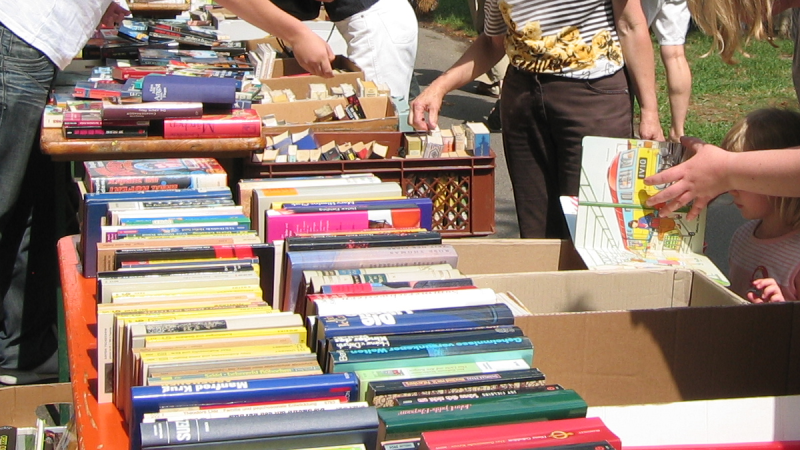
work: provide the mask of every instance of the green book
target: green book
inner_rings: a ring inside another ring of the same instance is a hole
[[[487,373],[492,373],[511,370],[530,369],[530,364],[522,359],[513,359],[498,361],[483,361],[454,364],[431,365],[415,367],[407,367],[400,365],[393,368],[372,370],[364,370],[355,372],[359,381],[359,401],[364,401],[369,381],[412,379],[436,376]]]
[[[380,420],[379,441],[420,436],[422,432],[428,431],[513,423],[527,421],[553,420],[586,417],[587,404],[573,389],[525,393],[507,396],[482,398],[427,405],[409,405],[381,408],[377,409]]]

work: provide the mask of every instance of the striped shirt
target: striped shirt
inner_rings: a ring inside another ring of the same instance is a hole
[[[551,0],[486,0],[485,33],[490,36],[505,35],[505,46],[511,65],[529,72],[555,74],[573,78],[592,79],[611,75],[622,68],[623,60],[621,48],[615,27],[611,0],[577,0],[573,1]]]
[[[780,286],[786,300],[798,300],[798,295],[794,283],[795,278],[800,270],[800,230],[796,230],[778,238],[762,239],[755,237],[754,233],[761,220],[753,220],[746,223],[737,229],[732,238],[729,250],[729,278],[731,282],[731,289],[745,299],[747,291],[752,287],[751,282],[756,279],[767,278],[773,278]]]

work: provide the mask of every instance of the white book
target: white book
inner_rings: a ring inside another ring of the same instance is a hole
[[[318,401],[311,401],[291,403],[283,403],[267,405],[237,406],[222,408],[171,411],[167,410],[157,413],[145,413],[142,423],[150,423],[160,420],[175,421],[179,420],[225,418],[233,416],[246,415],[281,414],[304,411],[329,410],[339,410],[368,407],[367,402],[353,402],[343,403],[336,400],[322,400]]]
[[[477,288],[475,289],[459,289],[436,291],[413,292],[378,295],[351,296],[347,295],[331,294],[308,303],[305,314],[321,316],[362,314],[402,310],[420,310],[494,304],[499,302],[496,294],[491,288]]]
[[[150,209],[128,210],[114,210],[109,208],[109,220],[108,224],[114,226],[120,225],[121,221],[134,219],[149,218],[154,218],[163,219],[163,221],[157,223],[181,223],[181,217],[193,217],[210,216],[208,217],[241,215],[243,213],[240,206],[234,205],[228,206],[215,206],[191,208],[166,208]]]
[[[405,272],[401,271],[384,273],[378,272],[367,275],[344,275],[314,276],[310,277],[310,292],[315,293],[322,293],[322,286],[329,285],[365,283],[377,283],[401,281],[441,280],[465,277],[458,269],[445,269],[443,270],[418,270]]]

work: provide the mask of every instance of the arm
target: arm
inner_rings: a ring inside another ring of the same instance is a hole
[[[693,155],[690,159],[674,167],[649,177],[644,182],[649,185],[674,183],[646,201],[650,207],[667,201],[667,204],[659,211],[663,214],[669,214],[695,200],[687,217],[690,221],[717,196],[730,190],[737,189],[766,195],[781,196],[800,196],[800,150],[772,150],[738,153],[732,153],[715,146],[708,144],[697,138],[683,137],[681,142]]]
[[[640,105],[641,117],[639,128],[639,135],[644,139],[665,140],[659,119],[655,78],[655,61],[649,29],[639,0],[613,0],[613,7],[617,31],[621,43],[624,60],[630,76],[633,92],[637,97]]]
[[[286,41],[293,50],[298,63],[312,74],[329,78],[333,76],[331,63],[335,57],[331,48],[325,41],[299,20],[285,12],[268,0],[220,0],[216,2],[238,16],[261,29]]]
[[[111,2],[104,13],[98,26],[98,27],[102,26],[106,27],[111,28],[115,27],[121,23],[124,18],[130,14],[130,11],[122,6],[115,2]]]
[[[449,92],[467,83],[488,70],[501,59],[505,52],[503,41],[503,36],[490,37],[482,33],[463,54],[454,65],[436,79],[412,102],[409,120],[413,127],[420,130],[434,129],[438,124],[438,116],[444,96]]]

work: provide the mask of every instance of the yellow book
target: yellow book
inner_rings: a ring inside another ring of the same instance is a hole
[[[166,347],[180,345],[192,345],[193,341],[198,343],[213,344],[223,344],[230,345],[240,340],[254,339],[261,337],[281,337],[286,339],[295,344],[307,344],[307,331],[302,325],[297,327],[284,327],[247,329],[203,332],[157,335],[147,336],[145,339],[145,348],[149,348]]]

